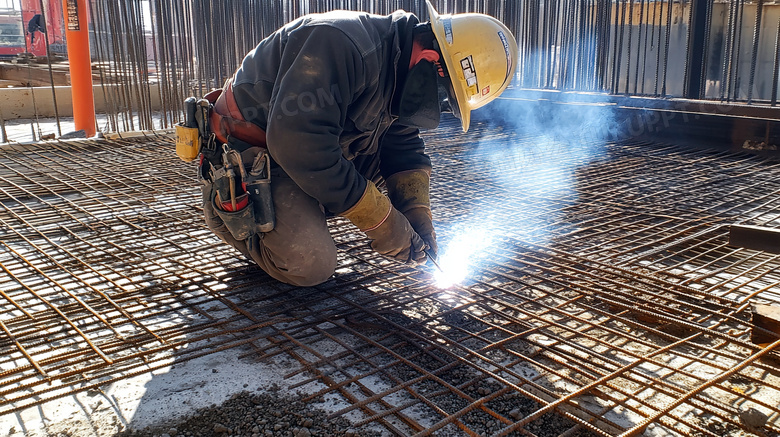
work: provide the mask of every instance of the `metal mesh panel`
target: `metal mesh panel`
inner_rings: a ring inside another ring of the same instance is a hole
[[[754,157],[646,143],[567,143],[538,136],[525,137],[479,122],[467,138],[454,125],[426,136],[434,162],[433,209],[444,252],[441,261],[446,269],[452,254],[468,255],[470,274],[458,287],[437,288],[432,267],[412,269],[374,254],[361,234],[343,219],[332,219],[332,234],[341,252],[335,278],[316,288],[294,288],[272,280],[215,238],[203,225],[194,166],[176,161],[170,138],[7,146],[0,149],[0,389],[0,415],[169,365],[170,359],[185,360],[239,346],[252,347],[245,357],[264,361],[287,357],[290,376],[305,376],[295,387],[306,388],[310,402],[329,395],[344,402],[339,412],[398,434],[597,435],[638,434],[719,436],[750,429],[738,419],[739,410],[754,406],[770,415],[764,432],[780,433],[780,377],[776,352],[750,344],[749,301],[778,301],[780,257],[727,246],[728,224],[739,222],[778,227],[780,166]]]

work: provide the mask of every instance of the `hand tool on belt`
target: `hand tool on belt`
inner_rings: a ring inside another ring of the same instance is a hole
[[[230,212],[236,212],[248,206],[249,201],[248,194],[246,190],[246,173],[241,156],[236,150],[230,148],[227,144],[223,144],[222,163],[222,167],[217,167],[209,163],[211,180],[214,186],[215,198],[215,203],[219,210]]]
[[[224,88],[212,91],[200,100],[190,97],[185,100],[185,121],[177,126],[177,137],[188,136],[180,139],[188,139],[190,135],[197,134],[199,141],[191,142],[182,141],[182,146],[187,145],[187,149],[180,152],[177,145],[177,154],[184,160],[188,162],[194,160],[200,152],[208,159],[221,157],[222,150],[219,144],[228,144],[240,153],[251,147],[259,147],[267,151],[265,131],[255,124],[245,120],[235,100],[232,87],[232,80],[227,80]]]
[[[212,91],[196,102],[194,98],[188,98],[185,102],[186,121],[183,125],[190,129],[194,118],[199,141],[196,148],[200,157],[200,176],[204,183],[212,184],[214,193],[213,206],[235,238],[241,240],[259,232],[270,232],[274,227],[274,214],[270,182],[270,157],[267,151],[265,131],[258,126],[244,119],[233,95],[232,80],[228,80],[223,89]],[[241,153],[255,147],[259,150],[250,166],[245,166]],[[184,157],[179,151],[177,138],[177,153],[183,159],[192,155],[191,149]],[[192,135],[191,130],[185,134]]]
[[[190,97],[185,100],[185,121],[176,126],[176,152],[179,157],[186,162],[193,161],[199,154],[201,145],[200,133],[198,127],[198,123],[196,119],[197,105],[197,101],[194,97]]]

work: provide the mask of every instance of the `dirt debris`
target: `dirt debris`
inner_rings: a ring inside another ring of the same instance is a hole
[[[380,432],[367,428],[355,428],[349,420],[342,418],[328,419],[328,413],[302,401],[300,397],[280,394],[277,390],[263,393],[240,392],[221,405],[198,410],[189,416],[172,423],[141,430],[129,428],[120,433],[115,437],[299,437],[326,436],[365,437],[381,436]]]
[[[748,426],[756,428],[760,428],[764,426],[768,420],[768,416],[762,412],[754,408],[750,408],[740,412],[740,418],[743,423]]]

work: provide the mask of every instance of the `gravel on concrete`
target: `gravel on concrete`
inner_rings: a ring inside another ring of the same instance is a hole
[[[300,437],[323,436],[368,437],[381,436],[380,432],[367,428],[355,428],[349,420],[342,418],[328,419],[328,413],[315,407],[310,403],[304,403],[299,396],[285,395],[274,389],[268,392],[258,393],[240,392],[221,405],[198,410],[193,414],[176,422],[144,430],[127,429],[116,436],[119,437],[185,437]]]

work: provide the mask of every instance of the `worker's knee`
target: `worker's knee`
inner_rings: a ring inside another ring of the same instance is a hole
[[[260,241],[260,250],[252,250],[253,257],[257,264],[271,276],[280,281],[297,286],[314,286],[326,282],[335,272],[337,261],[337,250],[331,238],[318,242],[311,241],[298,243],[294,242],[278,245],[270,245]]]
[[[297,286],[304,287],[316,286],[325,282],[334,274],[336,266],[336,256],[331,257],[320,257],[314,258],[303,264],[285,272],[285,278],[284,282]]]

